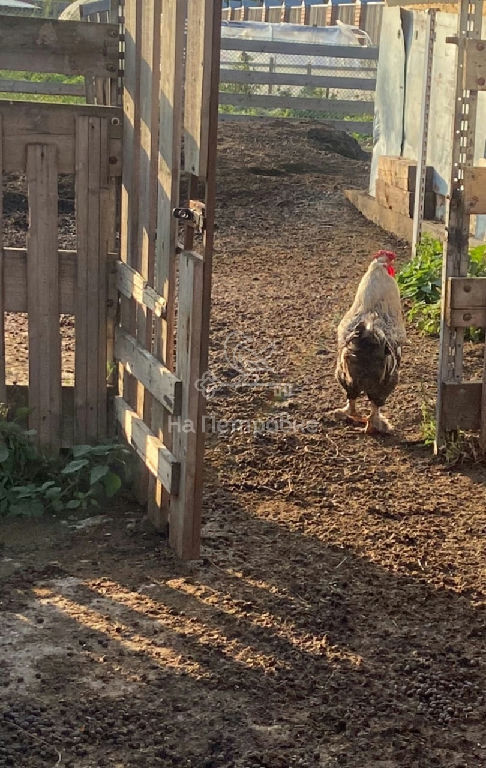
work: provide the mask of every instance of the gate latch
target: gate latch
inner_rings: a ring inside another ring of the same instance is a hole
[[[185,208],[180,207],[172,209],[174,218],[180,220],[193,227],[196,233],[203,234],[206,228],[205,204],[203,202],[190,200],[189,203],[189,207]]]

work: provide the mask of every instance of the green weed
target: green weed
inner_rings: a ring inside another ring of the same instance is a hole
[[[442,259],[443,247],[440,242],[425,233],[418,247],[416,255],[402,269],[397,277],[402,297],[408,301],[410,305],[407,315],[408,319],[416,324],[419,330],[426,335],[438,336],[440,328],[440,314]],[[482,245],[469,250],[470,262],[467,276],[474,277],[481,277],[486,276],[486,245]],[[484,338],[484,333],[481,329],[468,328],[465,333],[465,339],[473,341],[478,341]]]
[[[36,449],[33,439],[36,433],[21,426],[27,414],[27,409],[20,409],[13,420],[7,419],[7,412],[3,405],[0,416],[0,517],[38,517],[47,512],[61,513],[66,510],[85,510],[91,507],[98,508],[103,500],[112,498],[129,478],[131,453],[125,446],[113,442],[102,445],[78,445],[67,451],[58,459],[49,458]]]

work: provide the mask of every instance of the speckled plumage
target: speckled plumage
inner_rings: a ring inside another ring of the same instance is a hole
[[[349,400],[354,400],[362,394],[366,394],[372,403],[379,407],[383,406],[386,400],[398,383],[401,358],[401,348],[406,339],[406,335],[401,307],[399,288],[395,280],[387,272],[384,259],[378,258],[373,261],[360,282],[353,304],[338,326],[338,355],[336,371],[336,377],[345,390]]]

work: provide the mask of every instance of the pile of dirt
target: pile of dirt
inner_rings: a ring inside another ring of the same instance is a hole
[[[364,151],[359,143],[354,138],[344,131],[338,130],[330,126],[321,125],[318,127],[314,127],[308,130],[307,137],[311,143],[315,145],[318,149],[322,149],[326,151],[335,153],[347,158],[358,160],[368,160],[369,154]]]

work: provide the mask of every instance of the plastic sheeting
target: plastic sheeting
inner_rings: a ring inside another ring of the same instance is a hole
[[[384,8],[378,66],[375,99],[375,109],[373,133],[373,151],[370,175],[370,195],[374,196],[376,183],[378,159],[381,155],[400,155],[403,141],[403,121],[405,78],[405,52],[400,12],[400,7]]]
[[[427,164],[434,168],[434,191],[443,196],[447,195],[450,181],[451,147],[453,125],[456,78],[457,46],[445,42],[447,36],[454,36],[457,30],[457,18],[455,14],[438,13],[437,17],[432,76]],[[423,86],[423,76],[425,60],[426,12],[408,12],[402,14],[403,26],[406,50],[406,88],[404,122],[403,156],[414,160],[418,159],[420,134],[420,115]],[[443,214],[443,209],[439,208],[438,215]]]
[[[314,27],[284,23],[250,22],[233,22],[222,22],[222,39],[230,38],[242,40],[263,41],[336,46],[336,56],[327,56],[305,55],[305,62],[314,67],[330,67],[335,66],[339,69],[340,62],[344,62],[346,67],[358,70],[366,70],[375,69],[375,61],[369,60],[346,58],[345,60],[339,57],[339,45],[361,47],[353,27],[340,23],[336,26],[326,27]],[[269,64],[272,58],[281,67],[287,65],[291,67],[297,63],[303,63],[300,54],[271,54],[259,53],[257,64],[262,65]],[[225,51],[225,62],[240,61],[241,55],[240,51]],[[366,33],[360,31],[360,37],[367,39],[371,43]]]
[[[407,11],[396,8],[384,8],[375,102],[374,145],[370,177],[370,194],[375,195],[378,157],[382,155],[400,155],[416,162],[419,156],[420,120],[423,84],[426,25],[426,11]],[[457,14],[438,12],[437,16],[432,77],[427,164],[434,168],[433,186],[438,195],[437,217],[442,218],[444,214],[444,198],[448,194],[451,174],[452,140],[456,79],[457,46],[446,42],[446,37],[457,35]],[[475,161],[486,155],[486,93],[479,93],[476,127]],[[486,234],[486,216],[477,216],[474,235],[482,240]]]
[[[328,27],[314,27],[284,23],[274,23],[246,21],[242,22],[233,21],[229,22],[222,22],[221,37],[257,40],[328,45],[360,45],[351,27],[342,24]]]

